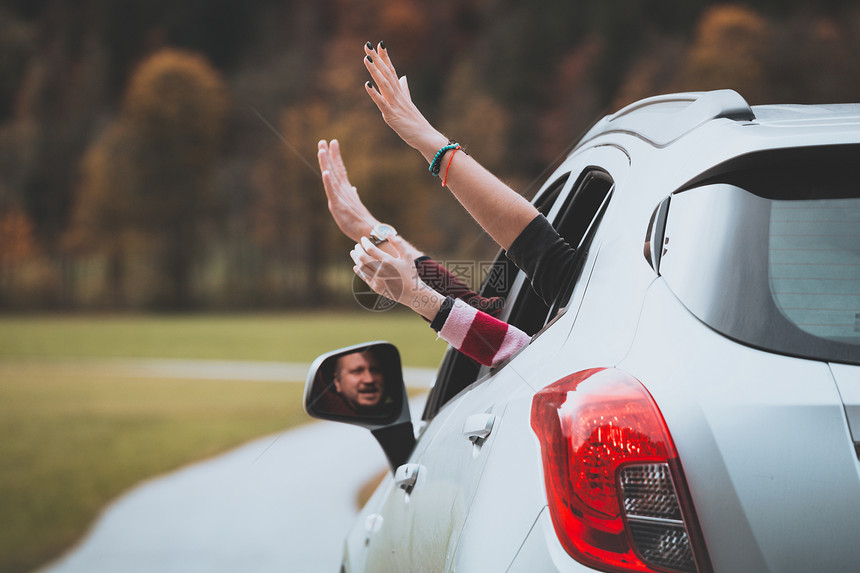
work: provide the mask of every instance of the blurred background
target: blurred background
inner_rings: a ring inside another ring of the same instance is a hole
[[[350,304],[348,244],[329,219],[316,164],[316,141],[339,137],[353,182],[372,209],[404,231],[411,240],[443,260],[493,256],[493,246],[425,172],[423,159],[396,139],[364,92],[363,42],[385,40],[400,73],[408,75],[413,98],[436,126],[465,144],[477,158],[527,196],[534,193],[545,173],[595,119],[641,97],[675,91],[733,87],[752,103],[808,103],[860,100],[860,6],[848,0],[758,0],[733,6],[698,0],[607,3],[599,0],[546,0],[537,5],[507,0],[426,3],[415,0],[260,0],[242,3],[225,0],[1,0],[0,5],[0,308],[8,310],[81,309],[195,310],[281,308]]]
[[[408,76],[413,98],[431,121],[512,186],[530,198],[583,132],[598,118],[642,97],[677,91],[735,88],[752,104],[859,102],[860,98],[860,4],[850,0],[760,0],[731,4],[699,0],[544,0],[535,4],[511,0],[255,0],[0,0],[0,517],[0,572],[28,571],[49,561],[78,541],[106,503],[142,479],[215,454],[248,440],[308,421],[300,409],[301,384],[180,376],[169,369],[156,376],[130,359],[308,363],[319,353],[365,340],[387,339],[399,344],[407,366],[434,367],[444,348],[421,321],[401,312],[369,313],[353,300],[350,246],[329,218],[316,161],[317,140],[339,138],[351,178],[370,208],[424,250],[449,263],[492,260],[496,247],[426,171],[426,162],[390,132],[366,94],[362,44],[384,40],[400,73]]]

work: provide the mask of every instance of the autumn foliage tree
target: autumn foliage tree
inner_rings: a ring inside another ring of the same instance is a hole
[[[158,285],[149,302],[165,308],[184,308],[190,304],[192,270],[203,251],[205,240],[216,228],[221,214],[219,198],[214,185],[217,163],[222,145],[228,101],[220,76],[200,55],[176,50],[162,50],[143,62],[132,77],[118,118],[86,154],[76,208],[72,242],[84,248],[107,251],[114,285],[121,285],[125,274],[123,266],[133,255],[142,255],[152,261],[151,271]]]
[[[749,8],[733,5],[717,5],[707,10],[699,22],[696,40],[688,54],[684,80],[686,84],[700,90],[718,89],[728,87],[734,88],[755,104],[762,101],[766,84],[766,67],[772,32],[769,23],[757,13]]]
[[[670,1],[543,0],[540,4],[501,0],[428,4],[419,0],[207,2],[0,0],[0,210],[14,205],[29,221],[38,252],[6,269],[17,274],[15,299],[76,308],[106,301],[116,307],[210,305],[225,307],[309,305],[349,299],[342,270],[349,276],[348,245],[326,213],[314,155],[318,138],[339,138],[354,182],[375,214],[392,223],[421,248],[444,260],[485,257],[495,248],[452,197],[426,175],[426,164],[387,128],[364,91],[363,43],[385,40],[420,109],[438,127],[528,198],[593,120],[641,98],[671,92],[733,88],[752,104],[852,102],[860,97],[860,4],[846,0],[726,2],[719,0]],[[212,233],[223,220],[222,208],[229,212],[223,233]]]
[[[324,136],[327,113],[325,106],[318,102],[303,102],[284,111],[277,127],[272,126],[277,135],[268,151],[256,164],[250,180],[253,191],[253,200],[248,212],[252,240],[274,264],[263,273],[264,291],[260,293],[265,300],[292,298],[293,303],[298,299],[315,306],[326,299],[326,286],[322,277],[326,260],[327,230],[325,226],[329,219],[316,162],[316,142]],[[283,268],[290,268],[290,277],[283,277]]]

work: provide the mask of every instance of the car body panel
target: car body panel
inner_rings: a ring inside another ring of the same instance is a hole
[[[516,422],[522,420],[521,412],[530,409],[532,391],[515,379],[516,375],[504,377],[501,381],[493,380],[517,389],[517,394],[506,405],[503,418],[498,421],[490,440],[495,442],[474,497],[461,536],[461,541],[448,571],[504,571],[513,560],[535,519],[545,504],[540,488],[539,453],[535,450],[532,437]],[[528,479],[530,483],[525,485],[523,479]],[[504,498],[505,504],[497,503]],[[518,413],[510,412],[513,407]]]
[[[371,540],[368,561],[371,570],[407,570],[416,563],[421,563],[432,570],[444,570],[453,557],[473,497],[494,442],[491,438],[474,445],[463,432],[468,418],[476,414],[488,414],[501,420],[507,394],[520,386],[518,378],[508,391],[504,379],[496,379],[491,384],[476,384],[467,389],[429,424],[410,460],[420,467],[417,480],[411,492],[392,488],[380,512],[385,516],[385,523]]]
[[[431,494],[438,492],[440,488],[426,487],[428,475],[436,469],[431,466],[428,470],[425,465],[419,472],[415,488],[418,493],[418,504],[412,504],[412,496],[394,486],[388,488],[377,512],[384,517],[382,524],[374,531],[369,532],[365,537],[367,541],[367,566],[369,571],[394,570],[407,570],[412,562],[427,562],[429,556],[445,554],[444,548],[450,539],[452,531],[435,531],[429,538],[426,534],[412,543],[413,533],[412,527],[416,505],[425,511],[431,512],[425,518],[426,523],[437,523],[436,510],[441,508],[425,502]],[[425,429],[410,459],[423,461],[425,452],[431,449],[439,431],[445,428],[448,421],[456,412],[461,403],[452,401],[438,413],[433,423]],[[459,492],[455,489],[444,492],[448,505],[445,510],[450,509],[451,499],[456,500]]]

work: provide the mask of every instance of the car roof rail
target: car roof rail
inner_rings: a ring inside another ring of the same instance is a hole
[[[628,132],[640,137],[659,147],[665,146],[710,120],[722,118],[738,121],[752,121],[755,116],[750,106],[743,97],[734,90],[725,89],[705,92],[692,92],[663,95],[647,98],[631,104],[606,118],[596,126],[601,132]]]

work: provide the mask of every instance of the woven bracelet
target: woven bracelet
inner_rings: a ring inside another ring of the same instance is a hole
[[[442,183],[441,182],[442,187],[447,187],[448,174],[455,155],[457,151],[462,150],[461,146],[457,145],[452,151],[451,155],[449,159],[448,163]]]

